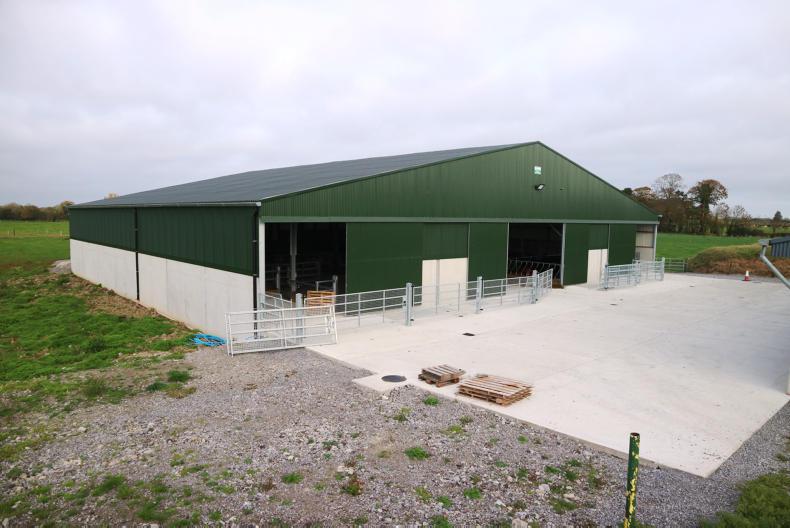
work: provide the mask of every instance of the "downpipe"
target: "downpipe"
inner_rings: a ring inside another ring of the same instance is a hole
[[[790,280],[784,277],[782,273],[774,266],[767,257],[766,254],[767,245],[762,245],[762,247],[759,256],[760,260],[768,267],[777,278],[779,278],[786,287],[790,288]]]

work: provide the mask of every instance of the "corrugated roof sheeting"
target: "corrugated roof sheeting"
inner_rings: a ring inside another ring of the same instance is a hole
[[[89,202],[77,205],[98,207],[237,202],[259,201],[338,183],[346,182],[395,171],[418,167],[529,143],[465,148],[389,156],[254,171],[220,177],[125,195],[120,197]]]

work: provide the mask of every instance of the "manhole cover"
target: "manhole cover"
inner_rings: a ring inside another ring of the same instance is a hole
[[[473,333],[466,332],[461,335],[468,336],[475,336],[475,334]]]
[[[386,375],[381,378],[381,380],[387,382],[402,382],[406,380],[406,377],[401,375]]]

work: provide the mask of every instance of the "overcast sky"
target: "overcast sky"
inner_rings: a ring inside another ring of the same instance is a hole
[[[66,1],[0,0],[0,203],[13,201],[49,205],[68,199],[78,202],[243,171],[316,162],[448,148],[540,140],[621,188],[645,185],[666,172],[679,172],[689,184],[703,178],[719,178],[730,190],[729,204],[743,204],[753,215],[790,214],[790,8],[788,1],[526,2],[280,2]]]

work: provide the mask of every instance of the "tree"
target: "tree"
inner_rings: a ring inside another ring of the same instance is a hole
[[[750,226],[751,217],[745,208],[741,205],[737,205],[732,208],[730,215],[729,223],[727,231],[728,236],[747,236],[751,234],[752,230]]]
[[[686,186],[681,175],[674,173],[668,173],[656,179],[652,187],[654,195],[659,199],[665,199],[663,200],[674,198],[680,195],[684,192]]]
[[[782,228],[783,220],[782,214],[780,211],[776,211],[771,222],[772,232],[774,235],[781,226]]]
[[[725,235],[724,231],[728,225],[728,220],[730,217],[730,206],[723,202],[716,206],[713,212],[711,227],[711,233],[717,235]]]
[[[639,201],[648,204],[654,200],[655,200],[655,196],[652,191],[650,187],[644,186],[640,187],[634,188],[632,192],[632,196]]]
[[[716,205],[728,197],[728,192],[725,186],[715,179],[706,179],[696,183],[694,186],[689,189],[688,194],[694,204],[698,205],[700,216],[700,231],[704,233],[709,229],[709,220],[711,207]]]
[[[688,216],[687,211],[689,207],[688,199],[684,191],[686,186],[682,177],[676,173],[668,173],[656,179],[651,187],[651,193],[654,198],[651,207],[662,215],[659,226],[660,231],[678,232],[685,229],[688,222]]]

